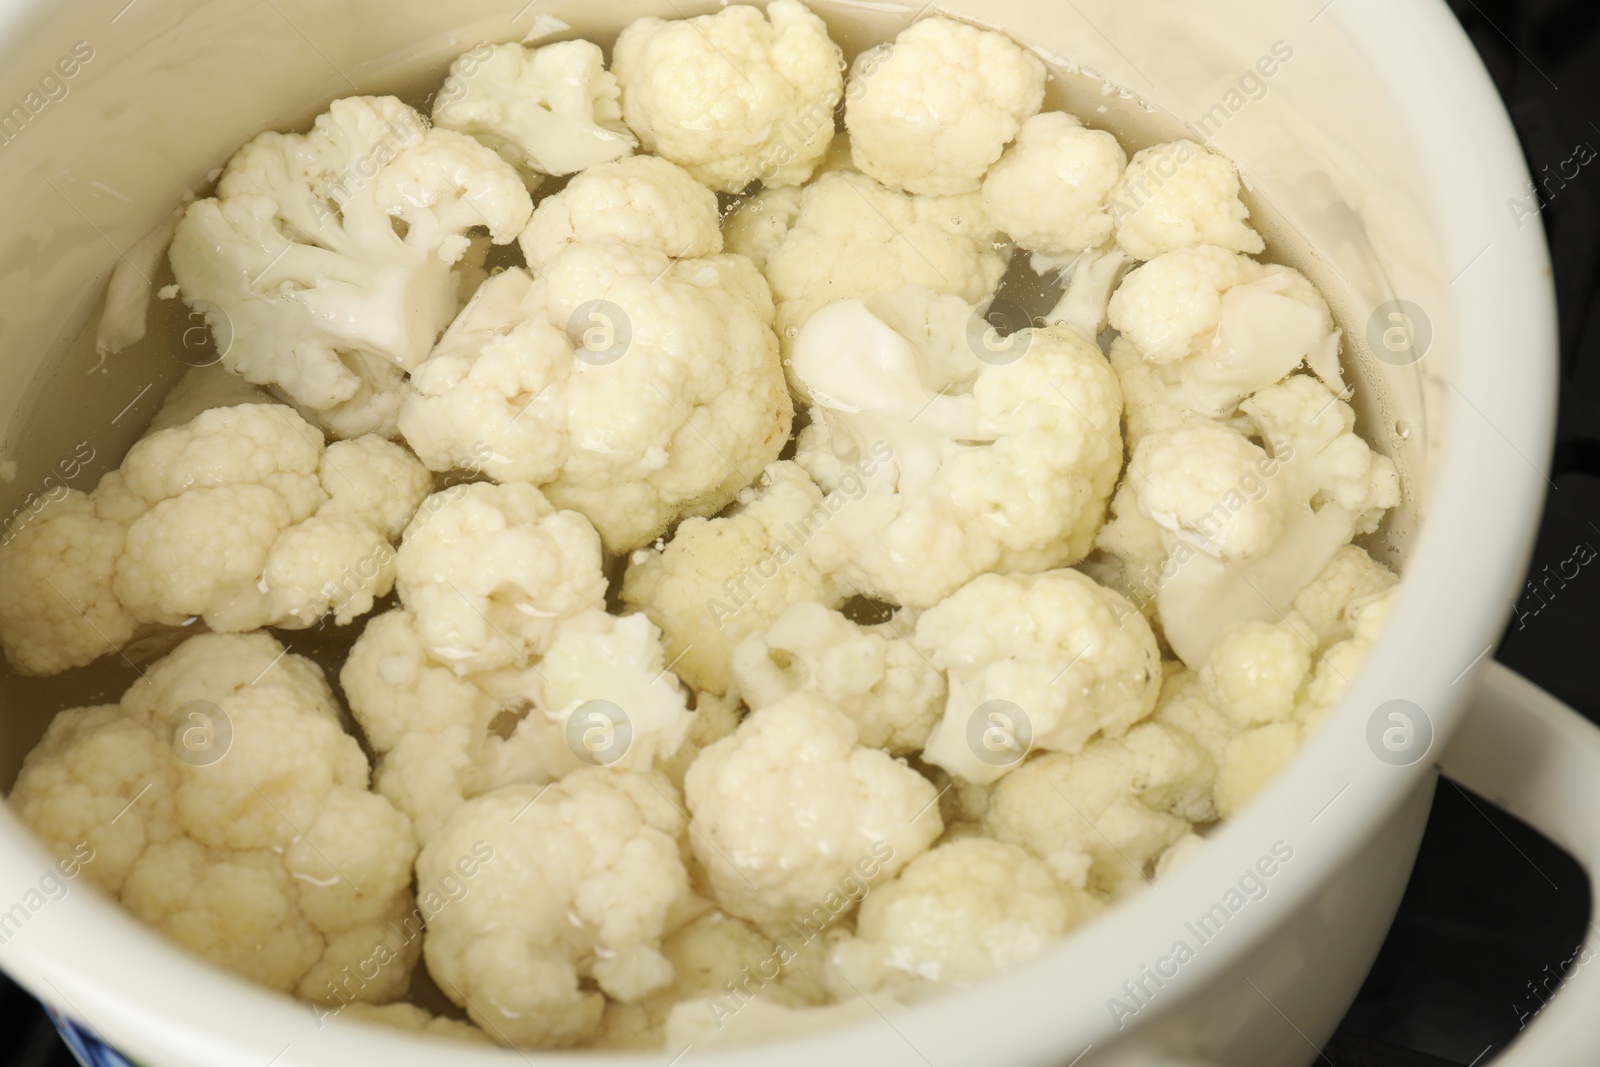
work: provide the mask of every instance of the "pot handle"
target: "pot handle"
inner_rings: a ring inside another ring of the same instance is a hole
[[[1465,719],[1440,757],[1442,772],[1530,824],[1577,859],[1595,887],[1600,890],[1600,729],[1546,692],[1505,667],[1491,662],[1484,672]],[[1550,1064],[1584,1062],[1600,1048],[1600,968],[1580,965],[1510,1047],[1493,1061],[1499,1067],[1545,1067]],[[1591,917],[1589,930],[1597,929]]]

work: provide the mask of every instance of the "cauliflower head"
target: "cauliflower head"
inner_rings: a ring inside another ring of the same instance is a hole
[[[816,398],[812,424],[801,434],[796,459],[830,492],[853,471],[871,469],[865,495],[822,528],[808,546],[813,559],[848,587],[907,607],[930,607],[981,573],[1033,573],[1077,562],[1088,554],[1121,468],[1120,395],[1115,375],[1095,345],[1069,330],[1031,329],[1007,338],[997,353],[970,332],[974,309],[958,299],[909,288],[867,304],[843,300],[814,315],[796,346],[792,367]]]
[[[1118,245],[1135,260],[1150,260],[1180,249],[1207,244],[1240,253],[1262,253],[1265,241],[1247,222],[1249,213],[1241,198],[1241,183],[1236,166],[1229,158],[1187,139],[1145,148],[1134,155],[1110,196],[1110,210],[1115,222]]]
[[[177,229],[169,257],[185,302],[206,315],[226,368],[257,384],[275,386],[339,438],[375,432],[392,437],[407,373],[420,365],[458,308],[459,277],[451,269],[468,252],[470,228],[486,227],[495,243],[510,243],[530,220],[532,201],[516,172],[490,149],[455,131],[429,128],[420,114],[392,97],[354,97],[335,101],[308,134],[263,133],[237,152],[222,174],[215,196],[191,203]]]
[[[59,856],[89,849],[83,872],[139,918],[184,946],[235,973],[316,1002],[380,1002],[403,996],[421,945],[389,924],[411,910],[411,864],[417,848],[404,816],[367,789],[368,764],[356,740],[343,732],[332,693],[317,666],[260,635],[198,635],[151,668],[116,704],[63,711],[25,762],[9,802]]]
[[[921,750],[941,716],[947,695],[943,676],[908,639],[894,632],[892,626],[866,629],[817,602],[798,602],[761,631],[749,636],[732,653],[731,670],[741,696],[752,709],[760,710],[802,690],[819,694],[855,721],[861,745],[904,756]]]
[[[756,922],[779,923],[800,919],[820,908],[832,919],[845,909],[828,903],[833,897],[895,874],[937,839],[942,828],[935,790],[926,778],[883,752],[859,745],[857,728],[848,716],[815,693],[800,691],[751,714],[732,735],[708,747],[686,773],[685,797],[692,816],[690,841],[721,907],[730,913]],[[860,863],[867,860],[873,869],[871,877],[860,873]]]
[[[825,24],[797,0],[774,0],[765,10],[746,4],[732,4],[713,14],[672,21],[643,17],[625,28],[615,46],[613,68],[622,88],[623,115],[646,149],[685,168],[698,180],[719,192],[738,193],[757,180],[770,187],[798,185],[808,180],[828,151],[835,130],[834,113],[843,91],[844,54],[829,36]]]
[[[585,611],[604,608],[606,588],[599,536],[582,514],[558,510],[534,487],[524,484],[475,483],[453,487],[424,501],[405,533],[396,561],[397,588],[404,605],[415,614],[417,632],[430,655],[462,675],[525,664],[529,658],[546,652],[561,622]]]
[[[1141,614],[1125,598],[1072,569],[1029,575],[983,575],[921,616],[917,623],[914,642],[948,678],[949,694],[942,720],[929,739],[923,758],[974,783],[994,782],[1013,770],[1030,747],[1076,754],[1094,737],[1118,738],[1153,712],[1162,682],[1160,654],[1154,635]],[[995,728],[1006,733],[998,747],[988,743]]]
[[[1016,142],[988,173],[982,185],[984,208],[993,223],[1021,247],[1051,257],[1064,257],[1103,245],[1112,238],[1113,219],[1105,204],[1122,175],[1128,159],[1113,134],[1087,128],[1076,116],[1060,111],[1037,114],[1023,123]]]
[[[663,547],[640,550],[631,561],[622,588],[623,602],[646,613],[664,632],[668,656],[679,676],[697,689],[720,695],[728,692],[732,651],[743,639],[771,624],[792,605],[810,600],[834,608],[845,600],[830,576],[811,561],[805,547],[810,536],[847,502],[849,493],[837,490],[826,498],[802,468],[790,461],[770,464],[757,486],[745,491],[732,511],[712,519],[687,518]]]
[[[606,999],[634,1002],[673,981],[674,965],[661,953],[661,940],[684,920],[691,901],[688,876],[677,844],[684,825],[671,785],[656,775],[583,769],[548,787],[512,786],[470,800],[458,807],[417,858],[418,884],[437,884],[454,873],[461,858],[489,853],[467,893],[430,920],[424,950],[429,972],[444,992],[493,1038],[521,1048],[564,1047],[584,1041],[598,1029]]]
[[[912,861],[894,881],[873,891],[861,904],[854,936],[834,945],[828,961],[830,983],[840,1000],[889,988],[905,996],[933,986],[962,988],[1037,956],[1072,928],[1098,912],[1100,906],[1089,894],[1062,885],[1045,865],[1020,846],[980,837],[970,837],[942,844]]]
[[[777,306],[777,328],[788,355],[801,329],[818,309],[836,300],[873,298],[912,284],[978,304],[993,295],[1007,269],[1007,254],[997,246],[998,231],[975,192],[957,196],[917,196],[897,191],[854,171],[832,171],[801,189],[770,189],[751,198],[729,217],[726,229],[729,250],[749,257],[769,281]],[[802,384],[791,380],[791,385],[804,395]]]
[[[864,52],[852,67],[845,116],[857,168],[886,185],[919,194],[952,195],[974,192],[1026,121],[1042,109],[1047,71],[1042,61],[1002,34],[977,28],[939,15],[916,21],[892,42]]]
[[[497,153],[535,187],[545,175],[564,176],[632,154],[637,142],[622,120],[618,80],[606,70],[602,50],[589,41],[568,41],[531,49],[515,43],[483,45],[457,58],[433,104],[432,119],[436,126],[469,135]]]

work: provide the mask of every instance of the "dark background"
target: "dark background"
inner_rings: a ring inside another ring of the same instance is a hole
[[[1356,1003],[1319,1062],[1334,1067],[1441,1067],[1486,1064],[1511,1042],[1580,946],[1590,908],[1588,881],[1573,861],[1528,828],[1450,783],[1441,781],[1417,866],[1394,927]],[[1550,241],[1561,313],[1562,395],[1553,481],[1532,573],[1552,572],[1582,543],[1600,548],[1600,220],[1600,157],[1568,180],[1579,145],[1593,158],[1600,145],[1600,0],[1450,0],[1508,104],[1535,180],[1546,189],[1543,219]],[[1600,722],[1600,675],[1591,656],[1600,645],[1600,575],[1584,570],[1552,596],[1524,599],[1497,658]],[[0,975],[0,1067],[70,1067],[73,1061],[46,1019],[28,997]],[[1515,374],[1521,353],[1507,353],[1508,371]]]

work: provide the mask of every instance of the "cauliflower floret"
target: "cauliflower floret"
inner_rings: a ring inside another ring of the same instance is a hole
[[[852,465],[870,460],[889,469],[870,480],[867,495],[823,528],[809,544],[813,560],[855,589],[897,604],[920,608],[936,603],[979,574],[1036,572],[1075,563],[1088,554],[1121,467],[1120,396],[1114,374],[1094,344],[1067,330],[1031,329],[1011,337],[1007,359],[981,363],[967,332],[973,309],[958,299],[909,288],[867,304],[843,300],[812,317],[796,346],[792,368],[816,396],[812,425],[801,434],[796,460],[829,490]]]
[[[269,626],[306,629],[330,614],[341,625],[368,611],[394,584],[392,527],[408,518],[427,489],[428,473],[401,448],[373,437],[324,449],[322,435],[286,406],[248,401],[235,407],[204,408],[188,422],[153,432],[133,445],[119,470],[106,475],[91,497],[68,490],[0,549],[0,588],[14,594],[0,603],[0,640],[19,670],[50,674],[122,648],[141,624],[175,626],[201,616],[213,631],[242,632]]]
[[[1030,761],[1004,778],[994,789],[982,825],[991,836],[1023,847],[1043,861],[1062,882],[1106,898],[1120,897],[1148,878],[1159,855],[1191,829],[1187,821],[1168,812],[1174,798],[1208,781],[1213,764],[1187,737],[1157,723],[1144,723],[1122,738],[1095,740],[1077,754],[1050,752]]]
[[[558,727],[581,762],[647,771],[657,760],[671,757],[686,740],[694,721],[681,686],[664,662],[660,631],[643,614],[619,618],[598,610],[579,615],[563,623],[541,664],[542,695],[547,715]]]
[[[775,0],[764,10],[739,3],[714,14],[681,20],[639,19],[624,29],[615,46],[613,68],[622,87],[624,116],[646,149],[684,167],[699,180],[717,191],[737,193],[758,179],[769,186],[799,185],[808,180],[827,152],[834,133],[834,112],[843,92],[843,52],[830,40],[825,23],[796,0]]]
[[[488,1036],[476,1026],[459,1020],[436,1016],[412,1004],[400,1003],[378,1006],[355,1003],[346,1006],[337,1013],[340,1018],[386,1026],[416,1034],[478,1044],[493,1044]]]
[[[765,629],[744,640],[733,652],[731,668],[741,694],[752,709],[767,707],[802,689],[818,693],[856,722],[862,745],[902,755],[921,750],[942,713],[946,695],[944,678],[908,639],[868,631],[818,602],[796,603]]]
[[[1290,268],[1262,263],[1208,244],[1167,253],[1130,272],[1109,301],[1109,321],[1148,361],[1162,366],[1155,374],[1192,409],[1210,418],[1228,417],[1245,397],[1279,381],[1304,362],[1339,391],[1343,389],[1338,361],[1340,334],[1322,297],[1304,276]]]
[[[426,500],[406,531],[397,558],[397,587],[403,603],[414,613],[422,643],[431,655],[461,675],[525,664],[529,656],[545,653],[562,621],[590,609],[603,609],[606,589],[600,540],[589,522],[576,512],[556,510],[538,490],[529,485],[476,483],[453,488]]]
[[[1113,225],[1104,203],[1121,176],[1128,159],[1113,134],[1086,128],[1078,118],[1066,112],[1046,112],[1025,121],[1016,142],[992,168],[983,182],[984,207],[993,223],[1021,247],[1051,257],[1069,256],[1104,244],[1111,238]]]
[[[1349,637],[1331,646],[1320,659],[1296,711],[1296,717],[1307,731],[1315,728],[1343,695],[1376,641],[1392,606],[1396,588],[1392,584],[1381,592],[1370,594],[1352,602],[1345,611],[1351,633]]]
[[[354,440],[332,442],[323,454],[318,477],[329,499],[318,511],[320,517],[347,519],[363,523],[380,532],[390,541],[398,541],[420,504],[433,491],[432,477],[410,452],[395,443],[373,435]]]
[[[829,962],[834,991],[841,1001],[888,987],[909,994],[930,986],[963,987],[1035,957],[1073,927],[1095,914],[1099,905],[1088,894],[1061,886],[1048,868],[1021,847],[974,836],[939,846],[910,863],[896,880],[872,893],[861,905],[855,936],[834,947]]]
[[[672,982],[674,968],[660,951],[660,941],[691,902],[688,876],[676,844],[684,823],[670,785],[658,776],[584,768],[544,790],[533,786],[508,787],[462,803],[417,859],[417,881],[425,886],[453,876],[459,858],[489,852],[467,894],[430,919],[425,944],[427,968],[442,990],[492,1036],[519,1047],[563,1047],[583,1041],[596,1031],[607,998],[580,983],[591,982],[612,999],[633,1002]]]
[[[915,193],[949,195],[974,192],[1026,120],[1038,113],[1043,103],[1047,70],[1040,60],[1000,33],[980,29],[938,15],[915,22],[892,42],[862,53],[852,68],[845,119],[851,137],[855,166],[880,182]]]
[[[552,261],[571,244],[608,238],[678,258],[699,258],[717,255],[724,250],[716,195],[678,166],[658,157],[640,156],[593,168],[576,176],[561,192],[542,200],[519,241],[529,264],[536,269]]]
[[[622,589],[623,602],[646,613],[667,635],[667,654],[677,673],[694,688],[720,695],[728,692],[731,653],[741,640],[771,624],[792,604],[813,600],[827,607],[836,607],[845,600],[830,577],[810,560],[805,544],[811,536],[862,491],[857,478],[854,493],[843,487],[825,497],[801,467],[789,461],[769,465],[760,488],[749,490],[732,512],[712,519],[687,518],[664,547],[640,551],[630,563]]]
[[[1248,622],[1229,630],[1213,648],[1199,672],[1200,684],[1208,702],[1243,728],[1291,720],[1305,685],[1311,676],[1315,647],[1299,632],[1298,619],[1282,623]]]
[[[1131,489],[1140,512],[1168,533],[1184,538],[1202,551],[1228,561],[1253,557],[1272,545],[1281,534],[1293,493],[1271,481],[1280,471],[1283,462],[1232,429],[1215,425],[1190,425],[1145,436],[1135,448],[1125,484]]]
[[[1355,420],[1353,409],[1318,380],[1306,375],[1296,375],[1258,392],[1241,406],[1260,436],[1273,443],[1275,453],[1301,457],[1316,487],[1312,505],[1320,507],[1324,501],[1334,502],[1356,517],[1355,530],[1358,535],[1374,532],[1386,511],[1401,504],[1401,490],[1398,472],[1392,460],[1376,453],[1354,432]]]
[[[275,385],[338,437],[393,433],[407,373],[419,365],[457,309],[458,278],[450,268],[468,251],[467,229],[487,227],[495,243],[510,243],[528,222],[533,204],[515,171],[489,149],[454,131],[428,128],[422,116],[393,97],[357,97],[335,101],[307,135],[264,132],[235,154],[218,182],[217,196],[192,203],[177,229],[169,257],[185,301],[206,315],[226,367],[254,383]]]
[[[1112,194],[1110,209],[1116,225],[1118,245],[1136,260],[1150,260],[1179,249],[1210,245],[1241,253],[1261,253],[1265,242],[1246,222],[1249,213],[1241,199],[1241,184],[1235,163],[1222,155],[1186,139],[1149,147],[1135,154]]]
[[[1055,258],[1033,254],[1031,266],[1036,273],[1047,274],[1052,270],[1061,270],[1067,289],[1045,320],[1045,325],[1065,327],[1090,340],[1098,340],[1109,324],[1109,302],[1132,261],[1113,245],[1107,244],[1067,256]]]
[[[800,330],[817,310],[838,299],[870,299],[913,284],[978,304],[992,296],[1007,268],[1007,253],[996,246],[998,234],[977,193],[944,197],[906,195],[855,172],[830,172],[802,189],[768,189],[749,200],[729,217],[726,228],[729,250],[750,257],[770,282],[777,305],[777,328],[787,356]]]
[[[411,862],[417,848],[404,816],[367,789],[368,765],[355,739],[342,732],[332,694],[317,667],[264,636],[203,635],[187,642],[127,691],[120,704],[62,712],[25,762],[9,802],[59,856],[77,855],[85,874],[140,918],[188,948],[244,976],[322,1003],[393,1000],[405,992],[420,945],[389,928],[389,921],[410,909]]]
[[[949,694],[943,719],[930,738],[923,758],[973,782],[993,782],[1012,769],[1031,747],[1077,753],[1095,736],[1120,737],[1154,710],[1162,679],[1160,655],[1153,632],[1130,602],[1077,571],[1059,570],[1024,576],[983,575],[923,615],[916,625],[915,644],[948,676]],[[985,744],[996,729],[1005,735],[999,747]]]
[[[1198,667],[1224,633],[1247,622],[1278,623],[1351,537],[1376,530],[1386,510],[1402,502],[1398,476],[1392,460],[1376,454],[1354,432],[1352,410],[1312,376],[1295,375],[1245,401],[1243,431],[1194,418],[1144,436],[1135,447],[1128,478],[1114,503],[1115,519],[1102,530],[1097,544],[1116,554],[1131,573],[1159,575],[1155,587],[1164,636],[1185,663]],[[1309,644],[1317,645],[1336,622],[1317,601],[1330,594],[1312,592],[1308,600],[1319,618]],[[1247,432],[1270,442],[1270,454],[1245,437]]]
[[[804,956],[820,956],[821,941],[816,941],[817,933],[806,927],[804,938],[788,931],[771,938],[746,921],[712,910],[664,940],[660,949],[675,970],[672,983],[635,1003],[608,1002],[600,1030],[590,1047],[620,1049],[664,1048],[666,1022],[676,1008],[702,1013],[720,1028],[754,998],[788,1009],[826,1004],[826,994],[808,987],[803,973]]]
[[[537,281],[518,268],[490,279],[414,378],[416,394],[401,411],[400,428],[423,462],[436,470],[470,467],[500,482],[527,482],[540,486],[557,505],[581,511],[597,526],[610,549],[620,554],[649,542],[681,516],[717,513],[783,450],[794,417],[771,327],[773,310],[767,285],[746,258],[726,255],[673,259],[682,247],[665,252],[603,236],[585,240],[582,232],[600,223],[574,219],[577,240],[540,267]],[[636,240],[659,240],[677,236],[672,226],[624,227]],[[700,203],[709,221],[685,226],[683,232],[714,234],[715,205]],[[628,161],[602,167],[650,170],[669,164]]]
[[[658,631],[642,616],[617,618],[594,609],[563,621],[539,665],[461,676],[427,652],[410,612],[392,611],[371,621],[353,648],[340,676],[352,713],[378,757],[376,788],[412,819],[419,841],[426,844],[461,801],[509,785],[548,783],[586,765],[648,771],[654,761],[671,757],[690,739],[698,723],[676,678],[665,669]]]
[[[113,592],[116,567],[124,548],[126,529],[122,523],[99,517],[92,497],[69,487],[56,499],[47,502],[33,519],[9,535],[0,547],[0,643],[10,664],[23,674],[54,674],[71,667],[83,665],[120,648],[131,639],[140,621]]]
[[[1321,647],[1326,648],[1352,636],[1349,614],[1352,607],[1392,588],[1399,580],[1387,567],[1375,561],[1360,547],[1347,544],[1324,569],[1294,600],[1293,608],[1316,636]]]
[[[728,912],[758,922],[784,923],[822,909],[831,921],[848,907],[829,903],[855,886],[893,875],[932,844],[942,830],[936,792],[925,778],[885,753],[859,745],[855,723],[821,697],[803,690],[750,715],[734,734],[709,747],[688,770],[685,796],[692,819],[690,841],[721,906]]]
[[[638,143],[623,123],[616,77],[606,71],[601,47],[587,41],[567,41],[533,49],[513,43],[480,46],[456,59],[433,106],[432,119],[437,126],[470,135],[518,169],[533,188],[546,175],[566,175],[631,154]]]

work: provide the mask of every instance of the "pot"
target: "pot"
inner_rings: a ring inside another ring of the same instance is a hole
[[[942,10],[1005,29],[1058,65],[1057,99],[1136,146],[1185,132],[1239,161],[1270,249],[1311,274],[1343,322],[1364,430],[1400,463],[1409,499],[1373,547],[1402,568],[1405,580],[1386,632],[1342,702],[1283,773],[1185,865],[1035,961],[972,989],[767,1044],[689,1049],[698,1062],[1067,1065],[1203,1062],[1270,1067],[1310,1064],[1355,995],[1399,903],[1423,830],[1438,767],[1532,821],[1595,871],[1600,852],[1600,732],[1489,661],[1524,572],[1546,482],[1557,361],[1550,271],[1521,153],[1491,83],[1441,0],[1219,0],[1182,4],[1152,0],[937,0]],[[580,35],[604,41],[631,17],[714,11],[712,0],[482,0],[446,4],[289,0],[5,0],[0,3],[0,262],[7,298],[0,319],[0,427],[18,472],[8,509],[86,435],[103,466],[122,454],[181,365],[95,354],[89,334],[65,328],[91,319],[115,264],[153,272],[161,241],[141,241],[238,146],[260,129],[302,126],[333,96],[411,89],[478,41]],[[0,811],[0,964],[33,992],[150,1067],[289,1067],[564,1064],[592,1057],[456,1047],[337,1019],[223,973],[164,942],[84,884],[19,919],[4,909],[36,888],[52,861],[9,811]],[[1600,975],[1576,975],[1501,1062],[1549,1065],[1600,1046]],[[61,698],[7,676],[0,780],[8,784]],[[818,0],[849,51],[891,36],[919,14],[920,3]],[[661,1067],[657,1053],[607,1061]]]

